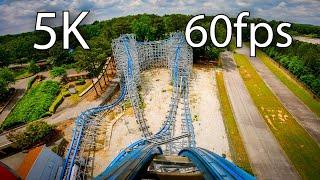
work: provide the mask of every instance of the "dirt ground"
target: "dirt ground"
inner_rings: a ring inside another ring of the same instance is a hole
[[[106,131],[106,135],[107,134],[111,135],[109,146],[107,145],[105,148],[101,149],[95,153],[94,172],[94,176],[99,175],[109,164],[118,154],[121,150],[128,146],[131,143],[139,139],[140,139],[141,135],[134,117],[132,108],[128,108],[130,109],[125,110],[123,115],[116,121],[115,122],[111,131],[113,132]]]
[[[293,37],[294,39],[299,41],[306,42],[314,44],[320,44],[320,38],[315,38],[300,36],[297,36]]]
[[[226,154],[228,159],[230,160],[230,156],[228,142],[220,110],[220,106],[218,98],[214,70],[211,68],[194,67],[190,90],[190,106],[194,121],[193,123],[195,131],[196,142],[198,147],[202,147],[212,151],[218,154]],[[172,85],[170,85],[170,72],[166,69],[154,69],[146,71],[141,74],[141,93],[144,103],[145,108],[144,111],[150,131],[154,134],[159,130],[167,114],[172,91]],[[95,157],[95,161],[94,176],[100,174],[120,151],[132,142],[139,139],[141,136],[131,107],[123,112],[120,113],[124,114],[116,120],[112,128],[106,134],[111,134],[110,143],[110,147],[102,149],[96,152]],[[177,130],[175,136],[181,134],[180,128],[181,120],[181,106],[177,113],[177,122],[176,126]]]
[[[150,130],[153,134],[157,132],[160,128],[165,119],[167,112],[169,109],[169,104],[171,100],[171,96],[173,88],[170,84],[171,79],[169,70],[165,69],[151,69],[153,70],[146,71],[141,74],[141,92],[145,105],[144,114],[145,112],[145,117],[148,121],[148,123]]]
[[[218,97],[218,90],[216,85],[215,74],[215,70],[212,68],[200,66],[193,66],[193,76],[191,81],[191,85],[189,94],[189,98],[191,111],[193,118],[193,124],[194,128],[197,147],[201,147],[207,149],[216,153],[220,155],[225,154],[230,161],[231,159],[227,136],[224,125],[222,115],[220,109],[220,103]]]

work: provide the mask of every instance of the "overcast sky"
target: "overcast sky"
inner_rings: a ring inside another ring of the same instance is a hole
[[[320,0],[286,0],[284,1],[270,0],[197,0],[0,0],[0,35],[9,34],[14,34],[24,32],[33,31],[35,27],[36,16],[37,12],[57,12],[58,19],[61,20],[61,11],[68,10],[73,13],[76,14],[84,10],[90,10],[90,15],[86,18],[86,22],[92,22],[95,20],[103,20],[115,17],[135,14],[150,13],[162,15],[174,13],[191,14],[201,14],[214,15],[220,13],[226,14],[230,16],[235,16],[240,12],[244,10],[250,11],[252,17],[259,17],[270,20],[274,19],[308,24],[320,25]],[[62,25],[58,22],[51,22],[55,25]]]

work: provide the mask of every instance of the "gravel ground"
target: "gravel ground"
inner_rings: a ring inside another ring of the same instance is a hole
[[[120,118],[115,123],[112,130],[112,134],[110,142],[110,147],[107,149],[102,149],[96,152],[95,155],[95,161],[94,176],[96,176],[100,174],[118,154],[119,152],[131,143],[135,141],[136,140],[140,139],[141,135],[140,131],[138,130],[138,126],[136,122],[134,117],[132,108],[125,110],[125,115]]]
[[[169,70],[165,69],[154,69],[147,71],[143,72],[141,76],[141,82],[143,82],[141,88],[141,92],[145,105],[145,117],[148,121],[148,125],[150,126],[150,130],[153,134],[157,132],[160,128],[167,114],[167,113],[171,99],[172,89],[172,85],[169,84],[171,80]]]
[[[198,120],[194,124],[196,136],[197,146],[205,148],[215,152],[218,154],[226,154],[229,160],[230,155],[227,138],[223,122],[222,116],[220,112],[220,106],[217,94],[217,90],[214,78],[214,70],[209,68],[200,68],[196,67],[194,71],[194,78],[191,83],[190,96],[191,110],[194,115],[198,115]],[[141,75],[141,94],[145,104],[145,117],[147,120],[147,124],[153,134],[159,130],[167,114],[172,93],[172,85],[170,85],[170,74],[169,70],[160,68],[162,69],[155,69],[143,72]],[[138,126],[135,120],[132,108],[125,110],[124,115],[114,124],[109,149],[102,149],[96,152],[94,174],[95,176],[101,173],[118,153],[130,143],[140,138],[141,134],[138,129]],[[175,136],[181,134],[180,128],[181,120],[181,106],[177,113],[176,132]]]
[[[215,72],[213,68],[197,66],[194,66],[193,71],[193,78],[191,82],[190,92],[190,96],[189,98],[191,107],[191,111],[193,118],[193,124],[195,132],[196,142],[197,146],[207,149],[216,153],[220,155],[225,154],[230,161],[231,157],[229,149],[228,141],[220,108],[220,103],[218,98],[217,89],[215,78]]]

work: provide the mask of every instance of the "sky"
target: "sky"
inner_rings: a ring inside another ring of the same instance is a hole
[[[82,11],[90,10],[89,14],[85,19],[85,23],[90,23],[96,20],[104,20],[116,17],[136,14],[149,13],[161,15],[176,13],[197,15],[195,14],[204,14],[208,15],[225,14],[234,17],[242,11],[250,11],[250,17],[260,17],[269,20],[278,20],[308,24],[320,25],[320,0],[287,0],[283,1],[273,0],[187,0],[0,0],[0,35],[13,34],[24,32],[34,31],[37,12],[57,12],[57,19],[49,23],[55,26],[61,25],[61,15],[63,10],[68,10],[75,16]]]

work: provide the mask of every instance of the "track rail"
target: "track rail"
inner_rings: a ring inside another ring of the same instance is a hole
[[[76,120],[72,138],[66,157],[65,161],[60,177],[60,179],[70,179],[71,174],[74,167],[75,163],[80,161],[79,152],[82,142],[86,140],[83,138],[88,127],[89,123],[93,123],[96,119],[95,119],[98,114],[99,113],[103,111],[112,109],[117,105],[125,98],[126,92],[126,88],[122,83],[121,87],[120,96],[112,103],[108,105],[101,106],[89,109],[81,113]]]
[[[179,156],[184,156],[189,158],[195,165],[204,175],[205,179],[227,179],[248,180],[252,180],[256,178],[254,177],[238,167],[230,162],[214,153],[202,148],[187,148],[179,152]]]
[[[144,117],[143,110],[140,106],[140,99],[137,86],[140,80],[139,75],[141,68],[141,63],[138,58],[139,58],[137,45],[139,45],[131,35],[123,35],[116,39],[113,43],[114,56],[116,61],[118,77],[122,78],[121,90],[120,95],[117,100],[109,105],[88,109],[80,114],[76,120],[76,124],[73,130],[73,135],[60,178],[69,180],[72,177],[79,177],[79,166],[84,166],[85,170],[89,159],[82,158],[79,152],[83,145],[87,146],[90,141],[94,144],[94,136],[95,126],[98,125],[100,120],[99,113],[113,108],[121,102],[125,97],[127,92],[130,99],[140,131],[142,132],[143,139],[131,145],[125,150],[138,148],[146,144],[146,139],[151,139],[155,141],[159,144],[163,144],[162,142],[168,142],[167,149],[169,153],[176,153],[181,149],[185,147],[194,147],[195,145],[192,122],[188,100],[188,79],[190,71],[190,59],[192,54],[181,33],[175,33],[169,39],[162,42],[170,53],[165,57],[170,64],[171,72],[174,89],[172,95],[169,111],[165,121],[160,129],[156,134],[152,136],[148,129],[146,121]],[[182,126],[183,132],[188,135],[183,141],[173,144],[169,139],[174,139],[174,128],[178,106],[180,100],[184,105],[184,116]],[[116,166],[118,161],[126,157],[129,153],[122,151],[115,160],[111,162],[110,167]],[[89,143],[89,148],[93,145]]]

